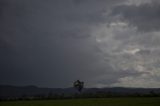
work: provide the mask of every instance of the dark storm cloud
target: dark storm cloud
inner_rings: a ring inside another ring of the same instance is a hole
[[[91,81],[98,74],[100,75],[93,66],[94,63],[96,68],[96,62],[100,60],[98,56],[95,52],[95,49],[93,41],[89,32],[91,27],[96,24],[102,23],[106,21],[106,17],[103,16],[107,9],[118,2],[109,0],[100,0],[102,1],[94,0],[93,1],[87,0],[82,1],[76,0],[15,0],[1,0],[0,3],[0,48],[0,59],[1,57],[0,64],[1,62],[0,71],[0,84],[11,84],[24,85],[33,84],[41,86],[60,87],[66,87],[70,86],[73,81],[78,79],[87,80],[91,73],[92,74]],[[109,66],[104,66],[109,68],[110,70]]]
[[[148,3],[146,3],[138,5],[122,5],[115,7],[113,11],[112,10],[112,15],[120,15],[122,21],[128,22],[129,24],[133,26],[137,26],[139,30],[144,31],[150,31],[159,30],[160,28],[160,3],[156,2],[152,1],[154,2]]]
[[[151,75],[157,73],[157,68],[152,67],[152,65],[158,64],[158,60],[154,61],[156,57],[151,54],[154,52],[157,57],[160,53],[158,48],[159,42],[158,32],[154,34],[154,31],[159,31],[159,15],[157,14],[159,11],[159,5],[153,2],[149,4],[142,3],[138,6],[125,4],[129,0],[0,0],[0,73],[0,84],[6,84],[27,85],[31,84],[40,86],[55,87],[71,87],[73,81],[79,79],[84,81],[87,87],[102,87],[116,85],[129,85],[129,81],[133,78],[138,78],[133,85],[139,82],[138,79],[143,82],[146,77],[149,79],[153,79]],[[147,39],[151,39],[151,35],[153,33],[152,40],[149,40],[150,44],[147,43]],[[142,64],[137,67],[137,61]],[[153,85],[156,86],[158,79]],[[139,31],[143,31],[145,33],[140,33]],[[151,68],[151,72],[147,71]],[[139,30],[135,29],[138,27]]]

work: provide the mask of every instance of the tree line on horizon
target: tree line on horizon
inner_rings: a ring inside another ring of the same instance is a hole
[[[137,93],[139,92],[131,93],[126,93],[109,91],[105,92],[107,91],[101,91],[87,92],[83,91],[84,86],[84,82],[79,80],[78,80],[73,83],[73,86],[77,92],[73,94],[68,94],[70,95],[63,93],[53,93],[52,91],[47,94],[38,94],[34,95],[30,96],[32,95],[22,94],[21,96],[17,97],[11,97],[1,98],[0,96],[0,101],[4,101],[17,100],[42,100],[59,99],[71,99],[76,98],[74,99],[79,98],[103,98],[120,97],[160,97],[160,92],[156,92],[153,90],[149,91],[151,92],[145,93]]]

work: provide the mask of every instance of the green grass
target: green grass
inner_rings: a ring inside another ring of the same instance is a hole
[[[144,98],[140,97],[142,98],[103,98],[87,99],[76,99],[60,100],[41,100],[25,101],[12,101],[0,102],[0,106],[160,106],[160,97],[154,98],[155,97],[149,98],[149,97]]]

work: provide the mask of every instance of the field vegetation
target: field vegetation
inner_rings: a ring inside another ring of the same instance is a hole
[[[54,100],[31,100],[25,101],[27,100],[17,101],[2,101],[0,102],[0,106],[160,106],[160,97],[125,97],[119,98],[121,97],[117,98],[119,97],[115,98],[97,98],[75,99],[70,99]]]

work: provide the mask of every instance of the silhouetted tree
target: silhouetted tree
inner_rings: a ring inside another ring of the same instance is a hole
[[[74,88],[75,88],[80,92],[81,92],[84,86],[84,82],[78,80],[73,83]]]

